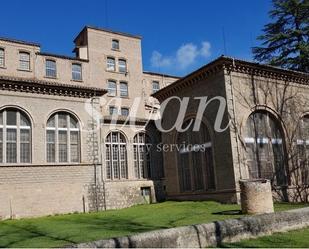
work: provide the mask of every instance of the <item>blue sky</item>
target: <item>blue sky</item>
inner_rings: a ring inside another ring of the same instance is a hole
[[[142,46],[144,70],[180,75],[184,75],[223,54],[248,60],[252,60],[251,47],[259,44],[256,39],[264,25],[269,21],[267,12],[271,9],[271,0],[221,0],[216,1],[204,0],[179,1],[173,0],[150,0],[146,1],[138,0],[91,0],[85,1],[77,0],[73,1],[57,0],[47,2],[41,1],[1,0],[0,31],[0,36],[10,37],[41,43],[42,51],[70,55],[72,51],[74,38],[85,24],[136,34],[143,36]],[[223,29],[225,34],[227,54],[224,50]]]

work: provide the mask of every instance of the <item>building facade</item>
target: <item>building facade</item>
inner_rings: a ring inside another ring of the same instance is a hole
[[[162,144],[184,146],[179,150],[165,150],[164,155],[165,182],[167,198],[184,200],[209,199],[227,202],[234,202],[239,201],[239,179],[271,179],[275,200],[309,202],[309,135],[309,75],[304,73],[296,72],[225,57],[221,57],[214,61],[154,94],[162,103],[168,100],[162,119],[162,125],[168,132],[162,133]],[[180,128],[189,128],[184,131],[174,128],[180,110],[185,110],[183,121]],[[187,105],[180,105],[180,101],[186,97],[190,98]],[[194,129],[195,124],[199,124],[199,129]]]
[[[156,118],[159,102],[150,95],[179,78],[150,72],[143,72],[141,49],[141,37],[92,27],[86,27],[76,36],[74,51],[76,55],[72,57],[42,52],[39,44],[12,39],[0,38],[0,118],[0,219],[13,218],[61,213],[84,212],[126,207],[136,204],[154,201],[163,197],[163,164],[161,154],[154,151],[146,152],[145,145],[159,143],[161,134],[154,128],[151,120]]]

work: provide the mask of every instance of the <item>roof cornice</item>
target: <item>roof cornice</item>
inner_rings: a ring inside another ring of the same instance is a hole
[[[0,76],[0,90],[3,90],[19,92],[32,93],[50,95],[62,96],[80,98],[89,98],[97,96],[101,96],[108,92],[107,90],[99,88],[82,86],[73,85],[54,82],[45,81],[33,79],[20,78],[14,77]]]
[[[160,90],[151,96],[157,98],[160,102],[167,98],[173,96],[178,90],[186,88],[191,86],[195,83],[201,80],[209,77],[216,74],[221,71],[244,73],[245,74],[274,79],[277,80],[291,81],[291,82],[300,84],[309,85],[309,74],[304,73],[290,70],[283,69],[276,67],[246,61],[223,56],[222,56],[208,64],[186,76],[166,87]]]
[[[38,43],[32,42],[16,39],[5,37],[0,37],[0,41],[4,41],[6,42],[19,44],[31,46],[40,47],[40,44]]]

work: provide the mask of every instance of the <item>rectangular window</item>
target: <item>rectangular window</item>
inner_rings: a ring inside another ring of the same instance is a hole
[[[124,116],[128,116],[129,114],[129,109],[127,108],[121,108],[121,115]]]
[[[19,55],[19,69],[22,70],[26,71],[30,71],[30,54],[26,52],[20,52]]]
[[[6,152],[6,159],[7,163],[16,163],[17,161],[17,129],[7,129],[6,132],[6,137],[7,141],[6,145],[7,147]]]
[[[108,83],[108,96],[116,96],[117,92],[117,85],[115,81],[109,80]]]
[[[77,81],[81,81],[82,79],[82,68],[81,64],[73,63],[72,66],[72,79]]]
[[[70,134],[70,140],[71,156],[71,162],[79,162],[79,132],[77,131],[71,131]]]
[[[128,72],[127,71],[127,65],[126,60],[120,59],[118,62],[119,72],[124,73]]]
[[[120,96],[123,97],[128,97],[128,84],[125,82],[121,82],[120,85]]]
[[[25,163],[30,163],[30,157],[31,153],[30,148],[30,129],[21,129],[20,132],[20,162]]]
[[[113,106],[110,106],[109,109],[109,114],[112,115],[118,115],[118,111],[117,107]]]
[[[115,71],[116,69],[115,63],[115,59],[111,57],[108,57],[107,60],[107,70],[110,71]]]
[[[55,146],[56,148],[55,139],[55,130],[47,130],[47,149],[47,162],[55,162]]]
[[[68,160],[68,150],[67,131],[61,131],[61,129],[58,133],[58,137],[59,153],[59,162],[67,162]]]
[[[0,48],[0,67],[4,67],[5,65],[5,50],[2,48]]]
[[[56,66],[56,62],[53,60],[46,60],[46,77],[56,78],[57,74]]]
[[[112,42],[112,49],[115,50],[119,50],[119,41],[115,39],[113,39]]]
[[[153,81],[152,86],[152,92],[155,93],[160,90],[160,86],[158,81]]]

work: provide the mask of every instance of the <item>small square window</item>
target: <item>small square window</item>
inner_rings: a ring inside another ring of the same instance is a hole
[[[113,39],[112,42],[112,49],[117,50],[119,50],[119,41],[115,39]]]
[[[121,115],[124,116],[129,116],[129,109],[127,108],[121,108]]]
[[[118,111],[117,107],[114,106],[110,106],[109,109],[109,113],[112,117],[114,115],[118,115]]]

